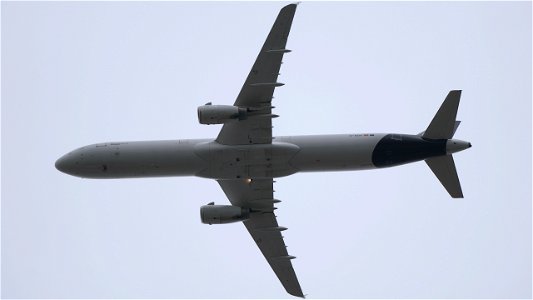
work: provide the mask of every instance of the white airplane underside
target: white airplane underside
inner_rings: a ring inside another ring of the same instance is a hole
[[[195,176],[216,179],[232,205],[215,205],[211,203],[201,207],[201,221],[208,224],[218,224],[242,221],[289,295],[304,297],[291,262],[294,257],[287,252],[281,232],[287,229],[277,224],[274,205],[280,201],[274,198],[273,179],[294,174],[298,172],[347,171],[389,167],[424,160],[453,198],[463,198],[462,191],[451,154],[471,147],[470,143],[452,139],[459,123],[456,118],[461,91],[451,91],[426,130],[418,135],[400,134],[355,134],[272,137],[272,119],[278,116],[272,113],[272,99],[275,88],[284,85],[277,80],[283,56],[287,52],[286,44],[297,5],[292,3],[281,10],[233,106],[207,104],[198,108],[198,116],[200,124],[224,124],[216,139],[122,142],[101,143],[82,147],[63,156],[56,163],[56,169],[71,175],[86,178],[119,178],[181,176]]]

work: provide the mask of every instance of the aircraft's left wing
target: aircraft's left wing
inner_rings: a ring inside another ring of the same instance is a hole
[[[273,198],[273,179],[263,179],[245,180],[239,179],[237,180],[217,180],[223,190],[232,204],[232,205],[251,209],[250,217],[243,222],[249,232],[280,281],[288,293],[295,296],[304,297],[302,291],[291,262],[294,257],[288,254],[281,232],[287,229],[278,225],[274,211],[274,203],[280,202]]]
[[[296,8],[296,4],[291,4],[282,8],[263,46],[260,51],[252,68],[234,104],[239,107],[248,111],[249,117],[243,120],[237,120],[224,124],[216,140],[220,144],[232,145],[255,144],[267,144],[272,142],[272,118],[277,116],[273,115],[271,109],[273,95],[275,87],[283,85],[277,81],[284,53],[291,51],[285,49],[289,33]]]

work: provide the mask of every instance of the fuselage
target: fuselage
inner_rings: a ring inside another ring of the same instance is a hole
[[[274,138],[272,144],[238,145],[223,145],[209,139],[191,139],[158,141],[112,142],[88,145],[70,152],[59,159],[55,166],[61,171],[78,177],[103,179],[110,178],[164,177],[169,176],[196,176],[217,179],[258,178],[274,178],[286,176],[299,172],[338,171],[362,170],[394,166],[445,154],[451,150],[450,141],[464,149],[468,147],[466,142],[455,140],[428,140],[416,135],[394,134],[341,134],[335,135],[284,136]]]

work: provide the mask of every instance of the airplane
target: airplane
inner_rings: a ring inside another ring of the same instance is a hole
[[[424,160],[452,198],[462,198],[463,195],[452,154],[471,147],[471,143],[453,138],[460,123],[456,118],[461,93],[460,89],[450,91],[426,130],[416,135],[389,133],[291,136],[272,137],[272,119],[278,117],[273,112],[272,100],[275,88],[285,85],[277,81],[284,54],[292,52],[285,47],[297,5],[292,3],[281,9],[233,105],[214,105],[210,102],[197,108],[199,124],[224,124],[216,139],[201,139],[150,141],[110,142],[88,145],[69,152],[56,161],[55,166],[59,171],[78,177],[98,179],[179,176],[196,176],[216,180],[232,205],[216,205],[212,202],[200,208],[201,222],[208,224],[243,223],[285,289],[291,295],[304,298],[304,296],[291,262],[294,257],[288,253],[281,232],[287,229],[278,224],[275,214],[275,204],[281,201],[274,198],[273,179],[303,172],[350,171],[391,167]]]

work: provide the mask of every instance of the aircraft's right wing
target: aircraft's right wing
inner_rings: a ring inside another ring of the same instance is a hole
[[[273,199],[273,179],[256,179],[252,180],[238,179],[236,180],[217,180],[223,190],[232,204],[241,207],[251,209],[250,217],[243,222],[247,229],[287,292],[292,295],[300,297],[304,296],[292,265],[291,259],[296,258],[288,254],[281,232],[287,229],[279,226],[276,220],[273,204],[280,201]]]
[[[296,4],[290,4],[281,9],[262,48],[261,49],[237,98],[234,105],[254,113],[246,119],[233,122],[228,122],[224,124],[216,140],[219,144],[231,145],[254,144],[268,144],[272,142],[272,118],[277,116],[272,114],[272,100],[275,87],[281,86],[284,84],[276,82],[278,77],[284,53],[291,52],[286,49],[286,45],[292,22],[296,9]]]

